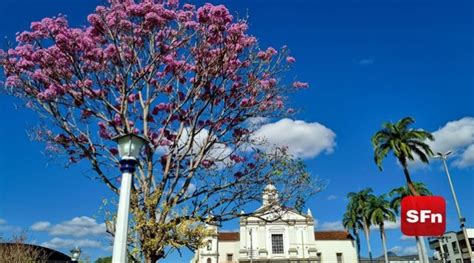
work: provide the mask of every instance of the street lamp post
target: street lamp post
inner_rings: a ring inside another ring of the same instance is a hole
[[[78,262],[78,261],[80,257],[81,252],[82,252],[80,248],[76,246],[74,249],[70,250],[71,254],[71,258],[72,262]]]
[[[448,180],[453,197],[458,216],[459,222],[460,222],[460,226],[463,232],[465,240],[469,255],[470,262],[474,262],[474,257],[471,246],[466,229],[465,224],[466,219],[462,216],[461,212],[457,198],[451,178],[446,161],[448,157],[448,156],[453,152],[449,151],[445,153],[437,152],[436,157],[442,160],[443,164]]]
[[[140,136],[133,134],[128,134],[113,138],[118,144],[118,149],[121,160],[120,161],[120,170],[122,173],[118,210],[117,214],[113,248],[113,252],[112,263],[124,263],[128,262],[127,247],[128,221],[131,190],[133,174],[135,171],[135,167],[142,147],[147,144],[147,140]]]

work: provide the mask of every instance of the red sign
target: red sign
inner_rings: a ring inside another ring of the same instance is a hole
[[[407,236],[440,236],[445,233],[446,225],[446,204],[444,198],[440,196],[408,196],[403,198],[401,204],[401,229],[403,234]]]

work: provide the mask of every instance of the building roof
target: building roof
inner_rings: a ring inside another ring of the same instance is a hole
[[[353,237],[346,231],[315,231],[314,234],[316,242],[318,240],[353,240]]]
[[[353,240],[353,237],[346,231],[316,231],[315,233],[314,231],[315,240]],[[240,233],[238,232],[219,232],[218,235],[218,240],[221,241],[239,241],[240,239]]]
[[[240,233],[238,232],[219,232],[218,235],[218,241],[239,241],[240,239]]]

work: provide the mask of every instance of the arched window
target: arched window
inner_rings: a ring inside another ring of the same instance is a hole
[[[207,250],[210,251],[212,250],[212,240],[209,240],[207,243]]]
[[[207,258],[207,263],[212,263],[212,262],[211,258]]]

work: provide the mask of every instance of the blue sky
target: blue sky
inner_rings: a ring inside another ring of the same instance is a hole
[[[377,193],[382,193],[404,184],[403,173],[393,158],[389,158],[384,162],[385,172],[379,172],[373,162],[370,138],[384,121],[395,121],[405,116],[414,116],[417,126],[436,133],[439,140],[434,146],[440,149],[454,148],[456,155],[449,164],[461,207],[469,225],[474,227],[473,195],[474,185],[474,161],[469,158],[468,146],[474,145],[474,66],[473,1],[467,1],[393,0],[328,1],[278,0],[241,0],[237,1],[210,1],[226,4],[233,13],[250,16],[250,32],[259,38],[261,47],[288,45],[297,60],[293,71],[299,79],[309,82],[312,87],[290,97],[291,103],[301,110],[294,119],[304,121],[301,126],[311,128],[318,123],[331,130],[337,137],[330,138],[323,134],[317,134],[307,139],[309,144],[326,139],[334,142],[335,146],[321,146],[321,153],[305,160],[311,173],[329,181],[328,187],[307,203],[318,223],[316,229],[337,228],[346,204],[345,194],[370,186]],[[37,123],[36,115],[28,110],[16,108],[17,100],[0,95],[2,114],[0,137],[4,140],[0,154],[0,233],[9,234],[20,229],[27,229],[31,240],[38,243],[61,244],[60,251],[67,252],[73,242],[80,240],[85,247],[84,252],[93,258],[111,253],[105,248],[94,248],[102,238],[95,232],[98,222],[90,219],[100,215],[101,200],[111,196],[105,186],[87,176],[85,167],[65,168],[60,162],[43,154],[44,145],[28,140],[27,129]],[[15,32],[27,29],[31,21],[61,13],[67,15],[72,25],[83,24],[88,13],[103,1],[57,0],[3,0],[0,12],[0,35],[13,39]],[[425,182],[433,193],[447,198],[448,230],[454,230],[458,226],[452,199],[445,176],[438,161],[434,161],[430,167],[413,167],[413,180]],[[416,244],[411,240],[402,240],[400,229],[396,228],[388,231],[388,247],[398,252],[410,252]],[[372,244],[375,256],[382,253],[377,230],[372,233]],[[185,252],[182,258],[175,254],[166,262],[188,262],[190,254]],[[77,226],[78,221],[90,226],[87,231],[77,228],[60,233],[60,229]],[[49,231],[35,231],[30,227],[37,222],[36,229],[43,227]],[[231,222],[224,227],[233,230],[237,223]],[[361,253],[366,254],[363,244]]]

